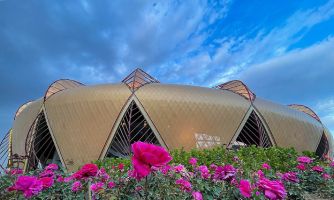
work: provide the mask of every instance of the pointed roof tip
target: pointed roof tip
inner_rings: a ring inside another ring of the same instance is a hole
[[[126,84],[132,92],[136,91],[138,89],[143,86],[147,84],[154,83],[160,83],[159,81],[150,75],[140,68],[139,67],[134,70],[126,77],[121,81]]]
[[[255,93],[252,92],[248,87],[248,86],[241,81],[239,80],[234,80],[215,86],[214,88],[223,90],[227,90],[237,94],[252,102],[254,101],[256,97]]]
[[[310,108],[304,105],[298,104],[291,104],[287,106],[293,109],[304,113],[310,116],[315,119],[321,123],[321,121],[317,114]]]

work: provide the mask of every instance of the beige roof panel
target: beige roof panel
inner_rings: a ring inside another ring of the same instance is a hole
[[[125,84],[110,84],[108,85],[104,85],[80,87],[65,90],[56,94],[45,102],[45,109],[49,124],[54,137],[63,157],[65,164],[70,171],[76,169],[84,163],[97,160],[107,140],[114,123],[126,102],[131,94],[131,92]]]
[[[79,82],[73,80],[65,79],[61,79],[52,83],[48,88],[46,92],[44,97],[44,101],[45,101],[53,95],[61,91],[72,88],[83,86],[83,84]]]
[[[21,110],[19,115],[17,115],[14,121],[12,132],[12,144],[13,154],[17,154],[23,156],[25,155],[25,141],[30,128],[34,121],[38,115],[42,107],[43,103],[43,99],[39,99],[39,100],[34,101],[25,106],[25,107],[22,111]]]
[[[250,102],[238,95],[232,92],[200,87],[159,84],[153,84],[146,85],[136,92],[136,95],[146,111],[148,115],[160,134],[166,145],[171,149],[183,147],[188,150],[197,146],[202,145],[206,147],[211,144],[219,145],[228,144],[236,131],[245,114],[250,106]]]
[[[254,102],[255,106],[259,111],[268,125],[276,142],[278,146],[285,147],[295,147],[296,150],[300,152],[306,150],[311,151],[315,151],[323,132],[323,127],[321,123],[314,119],[303,113],[290,108],[287,106],[280,105],[272,102],[257,98]]]

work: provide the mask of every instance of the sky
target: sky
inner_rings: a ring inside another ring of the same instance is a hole
[[[50,84],[57,79],[66,78],[76,80],[88,85],[119,82],[136,68],[140,67],[163,83],[172,83],[211,87],[230,80],[238,79],[246,83],[257,96],[282,104],[298,103],[311,107],[320,117],[322,121],[334,134],[334,1],[315,0],[280,0],[245,1],[239,0],[205,1],[190,0],[180,1],[117,1],[60,0],[56,1],[40,0],[0,0],[0,138],[12,127],[14,114],[19,106],[28,101],[42,97]]]

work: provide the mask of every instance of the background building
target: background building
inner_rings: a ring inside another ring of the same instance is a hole
[[[315,151],[318,156],[332,156],[333,150],[333,140],[331,135],[314,112],[306,106],[294,104],[286,106],[277,104],[257,97],[246,85],[239,81],[232,81],[210,88],[179,85],[162,84],[158,81],[140,69],[136,69],[119,84],[110,84],[91,86],[86,86],[73,80],[58,80],[50,85],[43,98],[22,105],[15,114],[14,125],[2,141],[0,147],[4,149],[1,156],[10,158],[2,166],[33,168],[45,165],[50,162],[57,162],[69,170],[74,170],[84,163],[107,157],[125,157],[131,154],[130,144],[136,141],[145,141],[161,145],[168,149],[183,148],[187,150],[194,148],[208,148],[216,146],[223,146],[230,148],[237,146],[256,145],[262,147],[278,146],[285,147],[293,147],[298,151]]]

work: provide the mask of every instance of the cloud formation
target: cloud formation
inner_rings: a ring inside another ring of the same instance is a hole
[[[321,37],[316,35],[317,41],[305,41],[306,35],[311,34],[315,27],[320,27],[329,21],[334,21],[334,1],[300,2],[286,2],[266,1],[261,5],[244,3],[242,7],[239,2],[230,0],[212,1],[91,1],[84,0],[66,1],[0,1],[0,91],[1,95],[0,102],[0,136],[10,128],[15,110],[24,102],[41,97],[50,83],[59,78],[67,78],[77,80],[86,84],[94,84],[119,81],[137,67],[141,67],[162,82],[210,86],[236,78],[244,80],[259,96],[283,103],[301,103],[313,106],[320,112],[326,124],[334,130],[331,121],[334,112],[323,113],[318,105],[326,103],[325,99],[332,98],[328,95],[333,93],[333,87],[329,87],[333,66],[333,33],[324,31]],[[268,9],[277,9],[273,12],[268,12]]]

